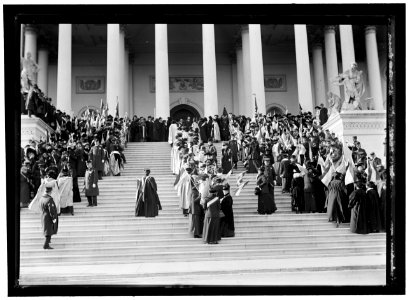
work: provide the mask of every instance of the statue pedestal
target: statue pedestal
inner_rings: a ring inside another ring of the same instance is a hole
[[[324,130],[329,129],[329,131],[335,133],[338,138],[350,143],[353,141],[353,136],[357,136],[357,140],[361,143],[362,148],[364,148],[368,154],[373,151],[383,162],[385,165],[385,146],[386,130],[385,132],[387,115],[385,110],[381,110],[377,111],[373,110],[356,110],[352,111],[345,111],[331,116],[328,120],[322,127]]]
[[[30,139],[32,139],[38,142],[41,137],[44,142],[47,138],[47,130],[49,135],[55,132],[54,130],[42,120],[40,118],[33,116],[31,118],[26,115],[21,115],[21,147],[25,147],[28,143]]]

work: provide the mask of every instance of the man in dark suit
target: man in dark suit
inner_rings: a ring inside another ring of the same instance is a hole
[[[95,134],[94,139],[94,145],[90,150],[89,154],[89,158],[92,162],[93,169],[98,172],[98,179],[101,181],[104,168],[104,152],[102,146],[101,146],[97,136]]]
[[[153,126],[154,126],[151,116],[148,116],[148,121],[146,123],[147,134],[146,141],[149,142],[153,141]]]
[[[300,172],[298,167],[296,165],[296,156],[292,155],[289,161],[285,155],[285,157],[282,161],[281,163],[281,167],[282,187],[282,193],[285,193],[290,192],[291,181],[292,181],[294,170],[297,172]]]
[[[328,119],[328,111],[326,107],[325,108],[323,103],[321,103],[320,108],[321,106],[319,114],[320,125],[322,125],[326,123]]]

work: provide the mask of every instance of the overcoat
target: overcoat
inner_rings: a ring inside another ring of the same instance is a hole
[[[44,236],[50,236],[56,234],[57,234],[58,228],[58,217],[57,208],[52,197],[49,195],[45,193],[40,199],[40,207],[42,212],[41,219],[41,220]],[[55,218],[57,222],[53,223],[53,221]]]
[[[98,180],[98,174],[96,170],[94,169],[87,169],[85,175],[84,179],[85,191],[85,196],[97,196],[99,195]],[[93,185],[94,184],[97,186],[93,187]]]

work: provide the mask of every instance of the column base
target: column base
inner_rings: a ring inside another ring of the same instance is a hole
[[[385,110],[358,110],[354,111],[347,111],[332,115],[322,127],[324,130],[329,129],[329,131],[335,133],[339,140],[343,138],[345,142],[353,142],[353,136],[357,136],[357,140],[361,143],[362,148],[366,149],[367,155],[371,152],[375,152],[376,156],[380,158],[385,164],[385,146],[384,144],[386,136],[386,121],[387,115]]]

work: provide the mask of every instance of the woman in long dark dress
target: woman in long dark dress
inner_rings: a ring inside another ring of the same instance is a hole
[[[291,187],[290,191],[291,191],[292,202],[291,207],[292,205],[292,211],[296,211],[296,213],[301,213],[304,209],[304,182],[303,177],[299,174],[301,173],[295,173],[291,182]]]
[[[219,198],[211,204],[208,204],[216,197],[218,197],[218,191],[215,187],[211,187],[209,194],[205,199],[204,209],[206,210],[205,214],[203,232],[203,242],[210,244],[217,244],[220,239],[221,241],[220,224],[220,208],[221,206]]]
[[[376,188],[375,184],[371,181],[366,184],[367,189],[366,192],[367,197],[366,206],[366,212],[367,218],[368,232],[380,232],[381,228],[381,223],[379,203],[380,202],[378,194]]]
[[[313,173],[312,168],[309,168],[307,173],[303,175],[304,183],[304,200],[305,204],[304,209],[305,212],[315,212],[317,208],[316,203],[314,196],[313,184],[312,171]]]
[[[338,228],[339,224],[345,221],[345,214],[344,207],[348,205],[343,204],[348,202],[348,198],[346,192],[344,181],[344,176],[340,173],[336,172],[332,175],[332,179],[328,187],[329,191],[326,202],[327,211],[328,219],[330,222],[335,220]]]
[[[230,194],[230,186],[229,184],[225,184],[223,188],[224,197],[221,200],[221,210],[223,213],[223,215],[220,219],[220,228],[221,236],[224,237],[234,237],[235,235],[234,218],[232,206],[233,204],[233,200]]]
[[[350,227],[351,233],[366,234],[368,233],[366,214],[366,198],[365,185],[361,180],[355,183],[356,189],[350,194],[349,199],[349,204],[348,206],[351,210]]]
[[[228,174],[229,170],[230,172],[232,168],[232,151],[228,147],[229,143],[224,141],[222,147],[222,153],[221,162],[223,173],[224,174]]]
[[[139,179],[137,179],[137,185],[136,198],[135,215],[136,217],[141,216],[145,216],[145,211],[143,198],[142,186],[142,181]]]
[[[268,178],[267,177],[264,173],[265,168],[263,166],[258,169],[257,181],[256,183],[260,190],[260,191],[258,195],[258,214],[270,214],[275,213],[276,209],[274,201],[274,195],[269,184]]]
[[[260,152],[259,145],[256,140],[255,137],[254,139],[250,145],[249,152],[249,166],[248,173],[257,173],[260,166]]]

